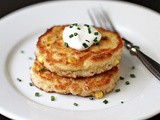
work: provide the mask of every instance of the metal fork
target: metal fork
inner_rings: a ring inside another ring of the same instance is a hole
[[[125,47],[130,51],[131,55],[134,55],[138,57],[139,59],[153,75],[159,80],[160,80],[160,64],[143,53],[138,46],[135,45],[128,40],[124,39],[126,38],[121,38],[123,39],[125,43],[124,44]],[[92,22],[95,26],[100,26],[111,31],[118,33],[120,35],[118,31],[116,29],[111,20],[111,19],[108,14],[104,9],[101,8],[97,10],[88,10],[88,14]],[[96,24],[97,23],[99,24]]]

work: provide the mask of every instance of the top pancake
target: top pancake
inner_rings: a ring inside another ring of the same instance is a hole
[[[56,73],[61,76],[77,78],[78,77],[89,77],[95,75],[93,74],[98,74],[103,72],[109,70],[118,64],[122,54],[122,48],[123,44],[122,40],[119,35],[113,32],[106,30],[102,28],[95,28],[101,33],[102,37],[98,45],[93,45],[86,50],[85,51],[81,51],[73,49],[64,45],[63,39],[62,37],[63,31],[66,26],[55,26],[50,29],[46,31],[46,33],[39,37],[39,39],[36,46],[36,51],[35,53],[38,60],[41,63],[49,70]]]

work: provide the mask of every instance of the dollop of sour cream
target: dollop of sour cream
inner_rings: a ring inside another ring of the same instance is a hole
[[[72,24],[66,27],[65,28],[63,32],[63,37],[64,45],[68,47],[70,47],[77,50],[85,50],[89,48],[90,46],[94,44],[97,45],[101,39],[101,35],[93,26],[85,24],[84,25],[75,23],[76,24]]]

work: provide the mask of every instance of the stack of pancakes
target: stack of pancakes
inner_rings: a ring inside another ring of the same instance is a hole
[[[99,98],[106,94],[114,89],[119,78],[119,61],[122,55],[123,42],[119,35],[113,32],[104,29],[95,27],[101,33],[102,37],[98,45],[93,45],[86,50],[82,51],[76,50],[64,45],[63,39],[62,37],[63,31],[66,26],[55,26],[50,29],[46,31],[46,33],[39,37],[36,47],[36,51],[35,52],[36,58],[32,66],[30,74],[33,84],[39,88],[47,92],[56,92],[62,94],[70,94],[82,96],[96,96],[94,97]]]

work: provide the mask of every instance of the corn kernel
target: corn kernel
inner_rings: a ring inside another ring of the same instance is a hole
[[[75,63],[77,59],[74,57],[70,57],[69,59],[68,57],[68,62],[71,63]]]
[[[99,99],[103,97],[103,92],[101,90],[100,92],[96,92],[95,94],[95,98]]]
[[[42,63],[44,62],[44,58],[41,56],[39,56],[38,59],[39,62]]]
[[[119,64],[119,60],[117,58],[114,62],[115,65]]]

